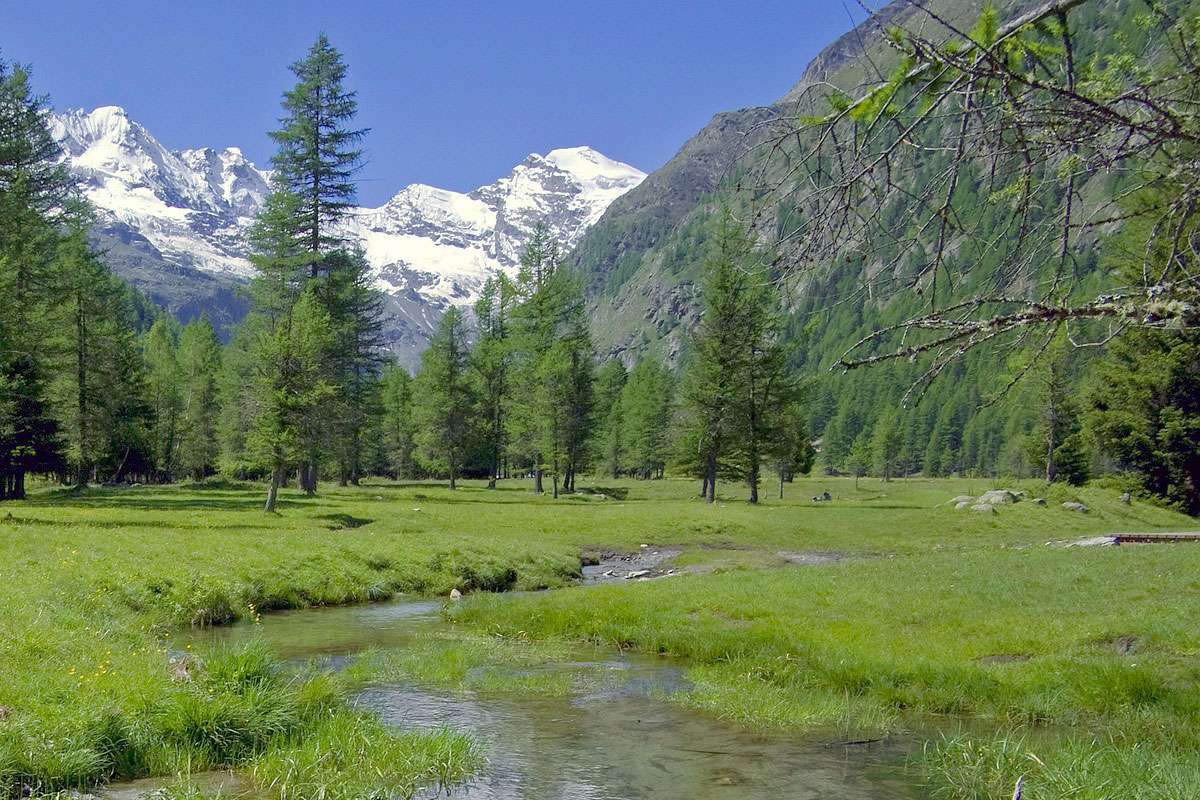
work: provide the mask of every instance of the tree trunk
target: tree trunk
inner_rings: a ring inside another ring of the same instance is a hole
[[[552,477],[553,493],[553,498],[557,499],[559,496],[559,488],[558,475],[556,471]]]
[[[779,499],[782,500],[784,499],[784,487],[785,479],[782,470],[779,477]]]
[[[284,482],[286,468],[282,465],[277,465],[273,471],[264,508],[265,513],[274,513],[279,486]]]
[[[707,483],[708,494],[706,499],[709,504],[715,503],[716,467],[716,460],[715,456],[710,456],[708,460],[707,469],[708,474]]]
[[[535,470],[535,485],[534,489],[535,493],[540,495],[544,493],[543,484],[543,475],[542,470],[539,468]]]
[[[301,465],[300,470],[300,487],[307,496],[315,496],[317,489],[317,463],[314,457]]]
[[[708,490],[708,484],[709,478],[708,473],[707,466],[705,472],[702,478],[702,486],[700,494],[700,498],[707,498]]]

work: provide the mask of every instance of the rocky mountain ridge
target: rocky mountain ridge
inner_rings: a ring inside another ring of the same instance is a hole
[[[220,328],[228,329],[247,309],[239,289],[253,273],[245,247],[245,233],[270,192],[270,172],[257,167],[237,148],[171,151],[118,106],[53,114],[51,126],[69,164],[99,214],[95,237],[116,271],[183,320],[206,311]],[[536,224],[544,223],[562,248],[570,249],[611,203],[646,177],[642,172],[585,146],[529,155],[506,176],[465,194],[416,183],[405,187],[380,208],[354,208],[345,223],[347,236],[362,243],[378,286],[387,294],[388,336],[393,350],[405,363],[414,363],[441,314],[450,305],[472,303],[486,277],[497,269],[515,272],[521,249]]]

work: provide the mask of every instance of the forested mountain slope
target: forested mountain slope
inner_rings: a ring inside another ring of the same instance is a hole
[[[677,363],[686,357],[687,333],[697,320],[699,270],[714,215],[724,206],[748,218],[772,121],[813,111],[798,104],[806,88],[827,83],[851,94],[887,75],[897,61],[883,35],[889,25],[936,28],[930,17],[905,0],[897,0],[822,51],[803,73],[797,84],[771,107],[720,113],[665,166],[616,202],[582,240],[573,255],[573,265],[589,278],[598,347],[631,362],[648,352]],[[812,430],[821,438],[827,468],[843,470],[855,439],[881,435],[880,427],[896,426],[905,444],[901,460],[905,470],[940,474],[955,471],[1031,471],[1026,434],[1036,423],[1037,375],[993,405],[987,402],[1021,361],[1020,353],[994,351],[971,354],[923,394],[914,408],[901,409],[901,395],[919,373],[916,365],[899,364],[846,374],[831,374],[829,369],[853,342],[883,324],[906,317],[923,301],[911,293],[873,291],[873,273],[881,264],[876,261],[832,264],[789,285],[795,364],[813,380],[810,405]],[[1133,23],[1127,0],[1106,0],[1091,4],[1077,18],[1075,33],[1082,58],[1106,35],[1127,35]],[[981,0],[935,0],[926,6],[941,19],[962,30],[971,29],[985,5]],[[1081,244],[1074,258],[1080,288],[1103,265],[1102,239]],[[991,219],[990,201],[980,183],[960,188],[958,201],[976,213],[985,232]],[[995,3],[1002,19],[1012,18],[1041,3],[1028,0]],[[1061,367],[1068,381],[1082,373],[1080,358],[1071,355]],[[889,223],[902,228],[911,221],[898,219]],[[1112,190],[1098,182],[1090,191]]]

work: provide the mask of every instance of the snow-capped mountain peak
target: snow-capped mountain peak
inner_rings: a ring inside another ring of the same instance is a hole
[[[362,243],[379,286],[390,295],[397,349],[418,352],[447,305],[472,303],[487,276],[496,269],[515,271],[521,249],[535,226],[542,222],[563,248],[568,250],[616,198],[638,184],[646,174],[587,147],[572,147],[529,156],[504,177],[466,193],[420,184],[407,185],[381,207],[354,209],[345,223],[346,234]],[[117,270],[180,313],[193,315],[205,307],[202,299],[167,290],[183,280],[227,286],[252,274],[245,247],[245,232],[270,192],[270,172],[257,168],[238,147],[168,150],[119,106],[106,106],[91,111],[73,110],[52,116],[51,129],[90,200],[103,212],[102,233],[136,249],[136,269],[116,263]]]

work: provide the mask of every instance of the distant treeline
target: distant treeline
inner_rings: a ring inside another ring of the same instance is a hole
[[[898,362],[834,377],[826,372],[830,348],[877,324],[857,310],[821,309],[821,296],[846,293],[856,271],[833,270],[825,288],[813,283],[799,305],[781,299],[772,253],[763,251],[727,207],[706,221],[689,255],[701,280],[703,312],[676,369],[648,357],[633,364],[596,358],[582,280],[568,269],[543,227],[534,231],[515,277],[497,272],[472,308],[448,307],[414,377],[387,357],[381,330],[381,302],[361,250],[338,236],[338,222],[352,205],[363,131],[353,128],[356,98],[343,84],[347,66],[323,35],[292,69],[297,83],[285,93],[273,169],[273,191],[248,237],[256,274],[249,291],[253,308],[225,347],[203,316],[182,327],[115,278],[85,238],[93,219],[47,127],[46,99],[33,93],[27,68],[0,62],[0,499],[23,497],[27,474],[49,475],[65,484],[178,481],[218,474],[269,481],[267,510],[286,481],[314,494],[321,479],[352,485],[368,475],[415,478],[533,477],[535,491],[574,492],[580,474],[656,479],[668,472],[696,477],[700,494],[712,503],[718,481],[740,482],[753,503],[768,472],[784,483],[819,463],[827,473],[881,476],[973,474],[1035,475],[1077,483],[1102,470],[1128,472],[1145,490],[1200,512],[1200,338],[1192,332],[1143,331],[1120,338],[1102,354],[1081,353],[1060,336],[1035,352],[1020,348],[972,352],[930,385],[914,408],[900,402],[913,368]]]

